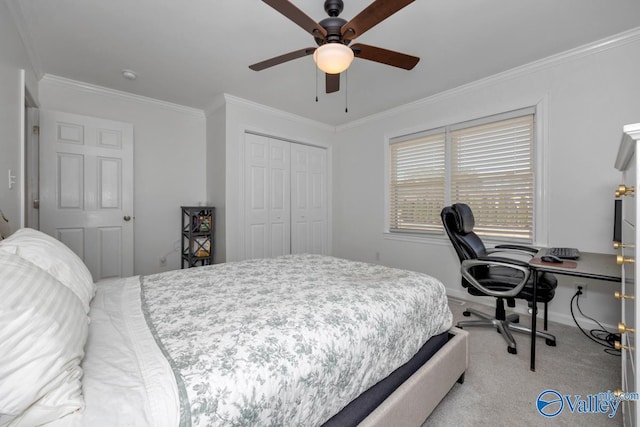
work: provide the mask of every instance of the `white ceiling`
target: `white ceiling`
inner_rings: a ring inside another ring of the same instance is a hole
[[[338,125],[444,91],[560,52],[596,41],[640,25],[640,0],[417,0],[355,40],[359,42],[418,56],[422,59],[411,72],[356,58],[348,71],[348,83],[342,77],[340,93],[324,94],[324,75],[316,72],[311,55],[258,72],[249,69],[248,65],[291,51],[316,45],[310,35],[260,0],[7,0],[10,5],[37,72],[41,75],[50,74],[206,110],[223,92],[332,125]],[[315,20],[325,19],[323,0],[292,0],[294,4]],[[373,0],[345,0],[341,17],[349,21]],[[140,75],[136,81],[128,81],[121,76],[121,69],[133,69]],[[315,102],[317,80],[319,101]]]

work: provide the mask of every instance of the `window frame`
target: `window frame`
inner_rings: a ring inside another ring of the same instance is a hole
[[[533,222],[532,239],[506,238],[501,238],[490,236],[483,236],[484,241],[493,244],[508,242],[541,246],[546,246],[548,239],[547,225],[548,223],[547,196],[544,190],[547,179],[546,157],[547,147],[546,105],[547,101],[546,97],[535,104],[467,120],[463,120],[447,125],[425,126],[385,135],[384,152],[384,227],[383,234],[385,239],[448,244],[448,239],[443,231],[427,231],[391,230],[390,226],[391,222],[390,217],[391,145],[396,142],[406,141],[446,130],[447,134],[445,166],[446,173],[445,194],[445,206],[451,204],[451,147],[449,133],[455,130],[508,119],[529,114],[534,114],[533,133],[533,181],[534,191]]]

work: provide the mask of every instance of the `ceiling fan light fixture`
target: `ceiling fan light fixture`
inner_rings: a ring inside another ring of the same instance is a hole
[[[346,70],[350,65],[354,57],[354,53],[350,47],[338,42],[327,43],[320,46],[316,49],[313,55],[314,60],[319,69],[328,74],[338,74]]]

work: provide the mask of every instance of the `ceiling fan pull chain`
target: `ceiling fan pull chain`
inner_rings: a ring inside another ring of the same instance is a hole
[[[345,77],[345,113],[348,113],[348,71],[347,69],[344,73]]]
[[[318,69],[315,65],[315,63],[314,62],[315,76],[315,102],[318,102]]]

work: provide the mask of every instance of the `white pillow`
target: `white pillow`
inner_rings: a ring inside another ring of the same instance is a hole
[[[88,333],[88,318],[78,298],[66,287],[42,269],[16,255],[0,250],[0,341],[2,348],[0,352],[0,425],[34,426],[49,422],[84,408],[84,401],[81,390],[82,370],[80,366]]]
[[[81,259],[70,249],[60,241],[42,232],[29,228],[24,228],[17,231],[6,239],[0,242],[0,250],[16,254],[46,271],[59,281],[70,289],[79,297],[87,314],[89,311],[89,304],[95,293],[95,286],[91,274]]]

